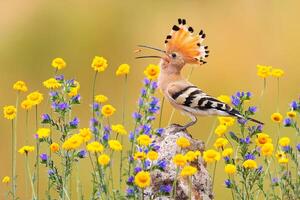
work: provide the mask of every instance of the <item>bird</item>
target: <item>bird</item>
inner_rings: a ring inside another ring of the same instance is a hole
[[[146,45],[137,45],[140,47],[155,50],[164,54],[161,56],[138,56],[135,58],[160,58],[159,67],[160,65],[160,73],[158,79],[158,86],[164,96],[174,108],[179,110],[188,115],[191,119],[191,121],[181,127],[182,131],[195,124],[196,124],[198,116],[209,116],[213,115],[222,116],[232,116],[240,119],[249,120],[262,125],[264,123],[252,118],[246,118],[237,110],[231,106],[206,93],[198,87],[182,77],[181,72],[184,67],[188,64],[204,65],[209,54],[208,46],[203,45],[203,42],[206,37],[206,35],[202,29],[198,34],[194,34],[194,28],[186,24],[186,19],[178,19],[178,24],[173,25],[171,32],[166,36],[165,43],[165,50]]]

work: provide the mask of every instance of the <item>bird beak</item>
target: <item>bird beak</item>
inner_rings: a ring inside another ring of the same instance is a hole
[[[138,45],[138,47],[146,48],[158,51],[163,53],[166,54],[166,51],[156,48],[150,46],[142,45]],[[164,57],[154,55],[150,55],[148,56],[139,56],[135,57],[136,59],[145,58],[161,58],[161,59]],[[136,52],[138,52],[142,51],[140,50],[138,51]]]

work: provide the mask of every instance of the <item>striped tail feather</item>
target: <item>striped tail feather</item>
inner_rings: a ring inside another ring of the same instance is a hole
[[[264,123],[255,119],[251,118],[250,117],[246,118],[242,115],[241,116],[240,112],[235,109],[232,108],[232,109],[227,112],[227,113],[240,119],[249,120],[258,124],[263,125],[264,125]]]

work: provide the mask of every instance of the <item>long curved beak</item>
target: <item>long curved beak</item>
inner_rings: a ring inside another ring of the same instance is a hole
[[[145,45],[136,45],[139,47],[146,48],[158,51],[163,53],[166,54],[166,51],[153,47]],[[147,56],[139,56],[135,57],[136,59],[147,58],[163,58],[161,56],[151,55]]]

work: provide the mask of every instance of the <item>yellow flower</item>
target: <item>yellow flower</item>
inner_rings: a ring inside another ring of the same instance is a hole
[[[136,152],[134,155],[134,159],[137,160],[143,160],[147,157],[146,156],[145,152]]]
[[[225,167],[224,171],[226,172],[224,173],[230,174],[234,174],[236,171],[236,166],[232,164],[226,164]]]
[[[278,143],[279,143],[280,146],[284,147],[285,146],[289,146],[290,142],[290,139],[287,137],[283,137],[281,138],[280,138]]]
[[[121,64],[118,68],[116,72],[117,77],[118,76],[123,75],[127,75],[128,74],[130,70],[130,66],[127,64]]]
[[[53,59],[52,63],[52,67],[56,68],[58,70],[62,69],[66,67],[66,62],[61,58],[57,58]]]
[[[74,83],[75,87],[71,87],[69,92],[68,95],[68,96],[73,97],[77,95],[80,88],[80,83],[78,81],[74,81]]]
[[[159,66],[151,64],[149,64],[146,68],[144,72],[144,73],[147,77],[148,79],[153,80],[157,78],[160,72],[160,70]]]
[[[119,134],[123,135],[127,135],[127,131],[126,131],[124,126],[120,124],[115,124],[117,125],[112,125],[112,131],[113,131]]]
[[[50,146],[50,150],[53,152],[57,152],[59,149],[59,144],[55,143],[52,143]]]
[[[257,164],[256,161],[250,159],[245,161],[244,161],[242,165],[243,165],[244,168],[249,169],[256,169],[257,168]]]
[[[82,137],[78,134],[74,134],[63,143],[62,148],[66,150],[74,150],[79,147],[82,143],[83,142]]]
[[[220,137],[224,135],[227,130],[227,126],[222,124],[221,124],[217,126],[214,132],[216,133],[214,134],[216,134]]]
[[[27,100],[31,101],[32,105],[37,105],[41,103],[43,99],[43,95],[37,91],[33,92],[28,95],[27,96]]]
[[[272,67],[271,66],[267,66],[257,65],[257,70],[258,68],[257,75],[260,77],[265,78],[271,75],[271,71]]]
[[[176,154],[173,159],[173,161],[176,165],[181,167],[185,166],[187,161],[185,156],[181,154]]]
[[[110,161],[110,157],[109,156],[105,154],[101,154],[98,158],[98,163],[103,166],[104,166],[108,165]]]
[[[9,120],[13,120],[16,116],[17,110],[14,106],[10,105],[8,106],[4,106],[3,110],[4,118],[8,119]]]
[[[231,148],[225,148],[222,152],[222,157],[228,157],[232,155],[233,151],[233,149]]]
[[[106,96],[102,95],[96,95],[95,98],[95,102],[100,103],[104,103],[109,100],[108,99]]]
[[[38,138],[45,138],[49,136],[50,134],[50,129],[48,128],[39,128],[37,131]]]
[[[183,137],[181,137],[177,139],[176,143],[179,147],[184,148],[186,148],[190,146],[190,142],[187,138]]]
[[[117,140],[109,140],[108,143],[110,148],[115,151],[121,151],[122,150],[122,146],[120,142]]]
[[[212,149],[210,149],[203,152],[203,159],[206,160],[204,161],[208,163],[212,163],[212,162],[220,160],[220,153]]]
[[[145,188],[149,186],[150,186],[151,180],[150,173],[145,171],[142,171],[138,172],[135,176],[134,181],[137,186],[141,188]]]
[[[215,148],[219,149],[217,148],[223,148],[228,144],[228,140],[224,138],[218,138],[215,142],[214,144]]]
[[[90,140],[92,136],[91,130],[88,128],[83,128],[79,130],[79,134],[82,138],[84,142],[86,142],[90,141]]]
[[[276,156],[278,160],[278,161],[280,164],[284,164],[288,163],[289,160],[286,154],[282,151],[278,151],[276,154]]]
[[[284,75],[284,71],[280,69],[272,69],[272,73],[271,71],[273,77],[275,77],[279,78],[283,76]]]
[[[24,81],[17,81],[15,84],[14,82],[13,89],[20,92],[26,92],[28,89]]]
[[[229,104],[231,103],[231,98],[229,96],[225,95],[221,95],[217,97],[218,100],[224,103]]]
[[[10,182],[10,177],[9,176],[5,176],[4,178],[3,176],[2,183],[4,183],[6,184]]]
[[[232,117],[218,117],[220,124],[227,126],[230,126],[234,125],[235,119]]]
[[[280,123],[281,122],[283,117],[282,116],[280,113],[276,112],[277,113],[273,113],[271,116],[271,119],[275,122]]]
[[[26,99],[21,102],[21,107],[26,110],[30,110],[32,108],[32,104],[30,100]]]
[[[61,87],[61,85],[56,79],[52,78],[49,79],[43,82],[43,84],[46,88],[51,89],[59,89],[57,88]]]
[[[18,150],[18,151],[20,154],[24,154],[25,152],[26,156],[29,152],[33,152],[34,150],[34,146],[23,146],[23,147]]]
[[[187,161],[192,162],[199,156],[201,155],[200,151],[188,151],[185,155]]]
[[[297,117],[296,116],[296,112],[294,111],[289,111],[288,113],[287,111],[287,116],[291,118]]]
[[[181,170],[180,176],[185,177],[186,176],[190,176],[194,175],[197,171],[197,168],[190,166],[185,166],[184,168],[183,166],[182,172]]]
[[[137,139],[138,144],[142,146],[148,146],[151,142],[152,141],[150,137],[148,135],[144,134],[143,134],[141,135],[140,135]]]
[[[103,152],[104,148],[102,144],[97,141],[93,141],[95,142],[92,142],[88,144],[87,145],[86,147],[87,151],[92,152]]]
[[[258,133],[257,136],[256,143],[258,146],[262,146],[267,143],[271,143],[272,141],[271,137],[267,134],[263,133]]]
[[[264,144],[261,148],[261,152],[263,156],[271,156],[273,152],[274,148],[273,144],[271,143],[268,143]]]
[[[95,56],[92,62],[91,66],[94,70],[98,72],[102,72],[105,71],[105,70],[107,67],[108,66],[107,61],[104,57]]]
[[[147,154],[147,158],[152,161],[154,161],[158,159],[158,153],[154,151],[149,151]]]
[[[116,110],[112,105],[106,104],[108,105],[105,105],[103,106],[101,111],[102,113],[105,117],[109,117],[109,116],[113,115]]]
[[[278,158],[278,162],[281,164],[285,164],[288,163],[289,159],[287,157],[283,157],[279,159]]]

